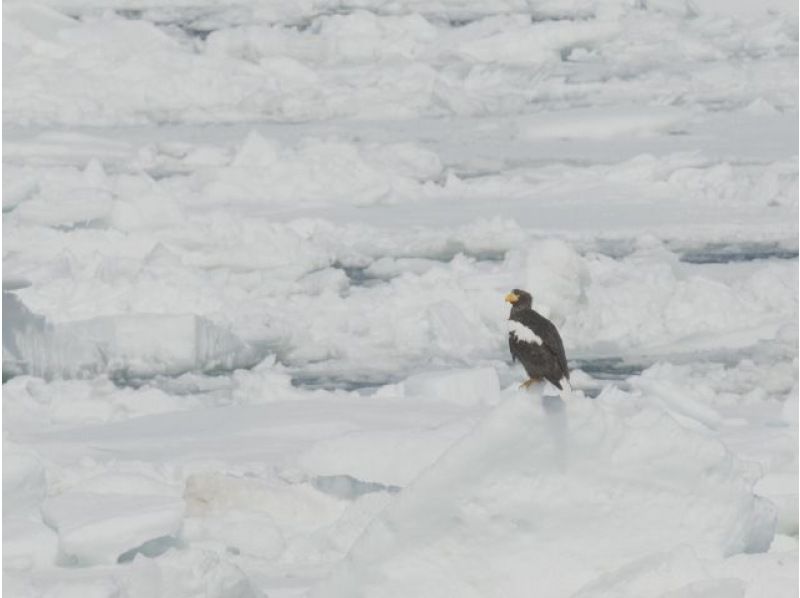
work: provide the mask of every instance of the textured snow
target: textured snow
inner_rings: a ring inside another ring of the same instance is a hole
[[[797,3],[785,1],[655,0],[330,2],[167,0],[45,0],[4,2],[3,292],[3,588],[13,596],[183,597],[414,596],[558,596],[762,598],[797,595],[798,327]],[[525,371],[508,356],[508,288],[530,290],[537,310],[557,325],[570,360],[572,388],[565,400],[517,391]]]

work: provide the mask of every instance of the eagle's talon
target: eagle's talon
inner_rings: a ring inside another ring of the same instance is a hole
[[[531,378],[526,381],[520,384],[520,389],[527,389],[532,385],[537,383],[541,381],[541,378]]]

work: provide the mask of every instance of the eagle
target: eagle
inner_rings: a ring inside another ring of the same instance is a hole
[[[515,289],[505,296],[505,300],[512,305],[508,321],[509,339],[509,346],[513,361],[519,360],[530,378],[519,387],[525,388],[544,379],[562,391],[569,391],[569,371],[562,339],[554,324],[532,309],[532,295],[524,290]]]

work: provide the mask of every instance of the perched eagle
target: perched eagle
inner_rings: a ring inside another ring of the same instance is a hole
[[[548,381],[560,390],[569,390],[569,372],[563,342],[554,324],[532,309],[532,296],[526,291],[515,289],[504,298],[512,305],[508,322],[510,351],[513,359],[521,362],[529,378],[521,387],[525,388],[544,379]]]

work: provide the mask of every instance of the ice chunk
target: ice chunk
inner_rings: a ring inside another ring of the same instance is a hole
[[[778,511],[777,528],[780,533],[797,536],[798,532],[798,488],[795,462],[794,472],[790,473],[767,473],[757,484],[755,489],[758,494],[769,498],[776,506]]]
[[[113,205],[113,194],[107,190],[86,186],[62,189],[58,195],[52,195],[46,190],[42,190],[20,204],[13,213],[22,223],[65,228],[100,226],[107,220]]]
[[[12,293],[4,293],[3,308],[3,376],[25,373],[45,377],[78,377],[105,372],[113,377],[134,378],[165,374],[174,375],[195,370],[204,371],[227,370],[254,365],[264,357],[234,335],[202,317],[190,314],[171,315],[143,314],[110,316],[65,323],[52,324],[28,310]]]
[[[55,534],[44,525],[38,512],[38,507],[46,492],[45,470],[41,461],[35,453],[5,441],[3,448],[3,565],[5,569],[29,569],[33,567],[46,567],[55,564],[57,553],[57,542]]]
[[[3,16],[11,24],[6,33],[5,42],[11,46],[18,46],[32,44],[38,41],[48,41],[58,36],[60,32],[76,27],[79,23],[54,10],[37,4],[31,5],[24,3],[13,3],[3,6]]]
[[[62,559],[85,565],[115,563],[121,555],[153,539],[175,535],[179,530],[185,507],[182,499],[168,496],[105,494],[82,492],[71,492],[46,499],[41,509],[45,522],[57,531]]]
[[[678,370],[665,364],[656,364],[643,372],[641,376],[637,376],[630,379],[632,387],[643,391],[647,399],[659,402],[664,409],[671,412],[676,419],[684,417],[700,423],[709,428],[716,429],[721,425],[723,419],[715,409],[708,405],[714,396],[714,392],[710,388],[696,384],[692,386],[681,384],[681,378],[675,374]],[[672,376],[665,376],[663,370],[669,373],[674,372]]]
[[[9,211],[20,203],[33,195],[39,189],[37,178],[32,172],[25,171],[18,167],[10,166],[6,166],[2,175],[3,185],[3,195],[2,202],[4,211]]]
[[[229,166],[218,170],[212,179],[203,182],[203,192],[211,201],[223,196],[228,200],[235,200],[267,202],[286,201],[289,197],[293,203],[341,201],[362,205],[371,204],[385,199],[392,189],[392,176],[368,163],[356,145],[343,142],[324,141],[316,138],[307,138],[296,148],[284,147],[252,131],[246,138]]]
[[[96,494],[147,495],[155,496],[159,495],[176,497],[181,495],[181,488],[168,485],[152,476],[141,473],[128,473],[106,472],[79,481],[80,491]]]
[[[29,515],[3,516],[3,567],[9,569],[29,569],[33,567],[46,567],[55,565],[58,553],[58,546],[57,535],[41,521],[41,518]]]
[[[267,167],[276,162],[279,158],[278,153],[281,147],[276,142],[266,139],[256,132],[252,131],[246,137],[233,160],[231,161],[231,165],[235,167],[249,167],[260,168]]]
[[[3,451],[2,469],[3,491],[3,506],[4,512],[29,505],[37,505],[45,495],[46,487],[44,468],[40,460],[33,452],[16,446],[8,442],[4,442]]]
[[[407,177],[419,180],[433,180],[439,178],[443,172],[443,167],[440,157],[435,153],[411,143],[401,143],[376,146],[367,158],[371,162],[380,168]]]

